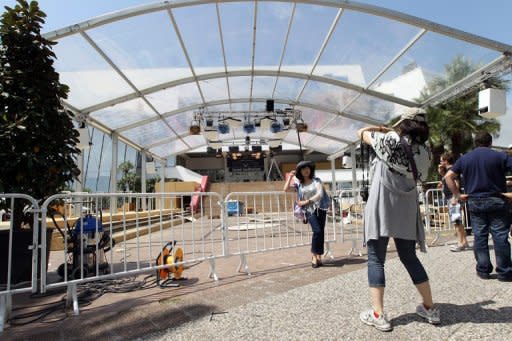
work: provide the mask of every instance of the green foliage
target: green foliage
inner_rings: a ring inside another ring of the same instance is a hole
[[[456,156],[469,151],[473,145],[473,135],[479,131],[486,131],[495,136],[500,133],[500,125],[498,121],[485,119],[478,115],[478,92],[480,89],[475,90],[463,96],[427,109],[428,116],[427,117],[430,130],[430,142],[434,156],[434,161],[431,169],[429,178],[432,180],[437,179],[437,166],[441,154],[445,151],[451,150]],[[423,100],[467,76],[476,70],[479,66],[474,64],[469,60],[461,56],[457,56],[450,64],[445,65],[445,76],[434,78],[422,93],[421,98]],[[489,82],[492,87],[506,89],[508,84],[505,81],[497,79],[490,79]]]
[[[136,173],[132,170],[135,168],[131,161],[125,161],[118,166],[118,170],[122,173],[121,179],[117,182],[118,189],[124,192],[132,192],[136,190],[137,177]],[[139,181],[140,184],[140,178]]]
[[[7,7],[1,18],[0,27],[0,159],[2,163],[0,170],[0,191],[15,193],[26,193],[38,199],[43,199],[58,192],[79,175],[79,171],[76,165],[76,156],[81,152],[76,146],[79,134],[73,125],[71,113],[63,108],[61,100],[67,98],[68,87],[59,81],[59,75],[53,67],[55,57],[51,46],[57,44],[43,38],[40,31],[46,15],[39,8],[37,2],[33,1],[18,0],[18,4],[13,8]]]

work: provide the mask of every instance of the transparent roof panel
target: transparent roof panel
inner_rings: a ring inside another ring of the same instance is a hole
[[[94,112],[90,114],[92,118],[113,129],[117,129],[139,121],[157,116],[151,108],[141,99],[138,98],[130,101],[120,103]]]
[[[199,85],[200,87],[206,102],[221,100],[225,99],[228,92],[227,81],[225,77],[220,78],[199,81]]]
[[[253,80],[252,98],[272,98],[272,93],[273,89],[276,79],[275,77],[261,76],[256,76]]]
[[[132,17],[93,29],[88,32],[93,40],[135,85],[140,90],[151,86],[186,77],[190,77],[192,73],[187,63],[182,49],[178,40],[167,11],[161,11],[141,16]]]
[[[104,101],[134,92],[133,90],[110,66],[93,48],[85,39],[78,35],[73,35],[59,40],[57,45],[53,46],[53,50],[57,57],[54,63],[55,70],[60,73],[60,78],[61,82],[69,86],[71,90],[67,101],[75,107],[82,109]]]
[[[205,145],[206,141],[204,137],[200,135],[192,135],[184,137],[184,141],[189,145],[191,149],[194,149],[200,146]]]
[[[276,87],[274,93],[274,98],[284,99],[288,99],[291,101],[295,101],[299,93],[303,86],[305,81],[304,79],[283,77],[279,77],[277,81]]]
[[[419,28],[381,17],[353,11],[345,10],[342,15],[330,40],[315,69],[314,74],[333,78],[361,86],[366,86],[412,39],[420,30]]]
[[[187,145],[180,139],[179,139],[156,146],[150,149],[150,152],[161,156],[168,156],[177,154],[188,149]]]
[[[475,67],[482,66],[489,63],[500,56],[499,52],[487,49],[479,46],[431,32],[428,32],[417,42],[386,72],[381,76],[371,88],[378,91],[408,100],[415,101],[422,97],[421,92],[425,90],[428,85],[433,83],[439,78],[443,79],[446,75],[446,66],[453,62],[458,58],[462,58],[472,63]],[[440,86],[436,88],[437,92],[443,90],[450,82],[440,82]]]
[[[256,46],[254,68],[258,69],[277,70],[281,56],[292,11],[293,3],[267,2],[257,2],[257,12],[258,10],[257,21]]]
[[[167,117],[166,120],[172,128],[177,134],[182,135],[188,133],[190,125],[191,122],[194,116],[194,112],[192,111],[186,111],[188,112],[184,112]]]
[[[338,137],[342,137],[347,140],[354,140],[358,139],[357,131],[362,128],[368,126],[368,125],[362,122],[354,120],[341,116],[337,116],[333,121],[329,121],[327,125],[321,131],[322,134],[332,136],[335,138]]]
[[[247,76],[242,76],[240,77],[229,77],[229,82],[231,98],[234,99],[240,99],[249,98],[250,96],[250,87],[251,77]]]
[[[314,61],[320,50],[321,46],[338,11],[338,8],[298,3],[296,9],[294,19],[286,48],[282,66],[282,70],[305,73],[311,72]]]
[[[298,106],[295,108],[302,111],[302,117],[307,124],[309,131],[313,131],[317,132],[324,126],[329,122],[333,120],[336,116],[332,114],[322,111],[302,106]]]
[[[176,22],[192,64],[194,70],[197,75],[220,71],[224,71],[224,60],[222,52],[220,36],[218,26],[216,4],[207,4],[205,5],[189,6],[176,8],[172,10]]]
[[[355,91],[330,84],[313,81],[309,81],[306,86],[298,102],[305,103],[319,104],[323,107],[336,111],[342,110],[358,93]]]
[[[489,68],[482,71],[486,75],[495,75],[511,66],[502,53],[512,47],[417,18],[362,3],[354,4],[348,2],[230,1],[186,1],[157,2],[112,13],[46,35],[57,40],[55,65],[63,83],[70,85],[69,99],[63,103],[86,113],[108,131],[119,131],[126,140],[140,146],[153,146],[152,152],[162,157],[192,150],[207,144],[203,136],[187,136],[194,112],[205,105],[209,111],[224,111],[224,116],[229,116],[231,112],[265,111],[265,99],[274,98],[276,110],[294,106],[302,111],[310,131],[300,135],[307,148],[330,153],[344,147],[345,141],[357,141],[356,131],[374,121],[382,125],[402,113],[405,108],[396,102],[413,104],[416,100],[424,101],[458,79],[447,79],[447,65],[456,61],[470,61],[476,69],[502,57],[503,69]],[[242,127],[233,128],[230,133],[221,136],[228,144],[234,139],[243,141],[247,134]],[[290,144],[298,145],[296,130],[282,132]],[[266,139],[275,137],[273,133],[259,129],[250,137]],[[460,89],[455,89],[438,98],[454,97]],[[477,78],[466,86],[477,86]],[[335,115],[340,111],[350,118]]]
[[[358,99],[347,108],[344,112],[363,116],[371,118],[379,121],[384,123],[389,121],[393,118],[402,114],[406,109],[408,108],[399,104],[383,100],[372,96],[366,95],[361,95]]]
[[[122,135],[128,139],[142,146],[150,145],[158,141],[162,140],[166,138],[171,138],[176,136],[166,124],[160,120],[153,122],[122,132]]]
[[[225,52],[228,71],[244,69],[250,69],[252,63],[251,58],[252,54],[254,11],[254,2],[238,2],[233,3],[221,3],[219,6]]]
[[[315,138],[306,142],[305,147],[307,148],[316,150],[326,154],[332,154],[347,146],[347,144],[342,142],[334,141],[330,139],[320,136],[316,136]]]
[[[202,103],[202,100],[199,91],[195,82],[193,83],[188,83],[180,85],[146,95],[146,97],[161,114],[178,109],[189,106]]]

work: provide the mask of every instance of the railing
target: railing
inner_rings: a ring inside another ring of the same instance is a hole
[[[353,244],[349,251],[349,255],[354,254],[362,256],[361,248],[364,241],[364,213],[365,203],[361,196],[361,189],[354,190],[343,190],[338,192],[337,199],[339,203],[338,208],[339,212],[338,216],[340,217],[342,242],[349,241]]]
[[[9,317],[11,311],[12,299],[12,295],[25,292],[36,292],[37,288],[38,237],[39,229],[39,207],[37,201],[28,195],[20,194],[0,194],[0,198],[7,209],[5,215],[10,214],[9,221],[0,222],[0,234],[2,238],[2,247],[0,260],[1,264],[0,276],[0,331],[3,331],[5,323]],[[21,266],[15,266],[13,269],[13,264],[18,264],[24,261],[27,257],[31,259],[31,267]],[[19,223],[24,226],[14,226]]]
[[[241,259],[238,271],[242,270],[249,273],[246,255],[248,254],[303,246],[311,243],[312,232],[309,224],[298,220],[293,215],[293,209],[297,194],[280,191],[273,192],[234,192],[227,195],[224,204],[224,220],[227,244],[226,245],[227,250],[230,255],[239,255]],[[334,216],[336,212],[331,204],[326,221],[325,231],[326,255],[333,258],[329,244],[336,240],[336,220]]]
[[[13,200],[26,200],[29,211],[33,213],[33,234],[30,283],[22,288],[12,286],[10,279],[0,293],[2,330],[11,309],[11,294],[34,291],[43,293],[52,288],[67,287],[67,304],[73,308],[75,314],[79,314],[77,285],[93,281],[137,275],[208,260],[209,276],[217,280],[215,262],[218,258],[236,256],[241,258],[238,270],[250,274],[246,255],[310,245],[312,234],[310,225],[294,219],[293,210],[296,193],[276,192],[245,192],[231,193],[223,200],[218,193],[203,193],[193,192],[140,194],[136,193],[70,193],[54,195],[46,200],[39,209],[36,201],[28,196],[11,194],[0,194],[11,206],[11,220],[7,225],[9,232],[9,249],[7,278],[11,276],[12,227],[16,220]],[[343,217],[343,202],[346,198],[342,194],[332,200],[327,215],[325,230],[326,256],[333,258],[330,245],[337,240],[340,230],[343,240],[362,240],[361,226],[354,230],[350,229]],[[183,255],[170,263],[163,262],[161,255],[166,245],[181,249]],[[362,221],[362,210],[354,209],[350,212],[353,225],[357,219]],[[199,196],[198,208],[191,212],[190,201],[193,196]],[[357,196],[359,191],[348,191]]]
[[[68,304],[72,301],[75,314],[79,314],[76,289],[78,284],[101,279],[122,277],[155,271],[170,266],[163,264],[157,266],[157,258],[165,245],[170,242],[183,251],[183,259],[174,264],[179,265],[225,256],[220,212],[222,200],[217,193],[181,192],[177,193],[141,194],[95,194],[81,193],[59,194],[49,198],[43,203],[41,211],[43,217],[53,216],[53,219],[43,219],[42,226],[43,232],[51,228],[58,230],[61,236],[60,251],[52,252],[48,272],[57,272],[60,278],[49,279],[46,271],[42,271],[41,282],[41,292],[54,287],[66,286],[68,290]],[[199,195],[198,213],[194,214],[187,209],[187,202],[194,195]],[[78,208],[78,212],[83,212],[77,220],[69,218],[66,210]],[[42,248],[46,249],[49,245],[43,233]],[[65,207],[56,219],[56,207]],[[42,264],[46,264],[46,255],[43,251]],[[132,207],[135,212],[127,212]]]

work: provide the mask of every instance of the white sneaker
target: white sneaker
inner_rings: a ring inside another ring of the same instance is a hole
[[[427,310],[424,306],[425,305],[421,304],[417,306],[416,310],[416,314],[424,318],[431,324],[440,324],[440,313],[439,309],[435,307],[431,307],[431,308]]]
[[[465,245],[455,245],[450,248],[450,251],[455,252],[459,252],[469,249],[469,246]]]
[[[373,309],[368,309],[370,310],[365,311],[360,314],[360,320],[364,323],[368,325],[373,326],[377,329],[381,331],[389,331],[393,330],[393,328],[389,321],[388,322],[384,314],[380,314],[379,318],[375,318],[374,312]]]

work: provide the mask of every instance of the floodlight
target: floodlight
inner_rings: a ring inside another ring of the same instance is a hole
[[[247,122],[243,124],[243,129],[245,133],[250,134],[255,132],[255,127],[254,123],[248,122]]]
[[[274,121],[271,123],[270,130],[273,133],[277,133],[281,131],[282,129],[282,128],[281,124],[277,121]]]
[[[219,123],[218,128],[218,132],[221,134],[228,134],[230,132],[230,128],[228,124],[226,123]]]

